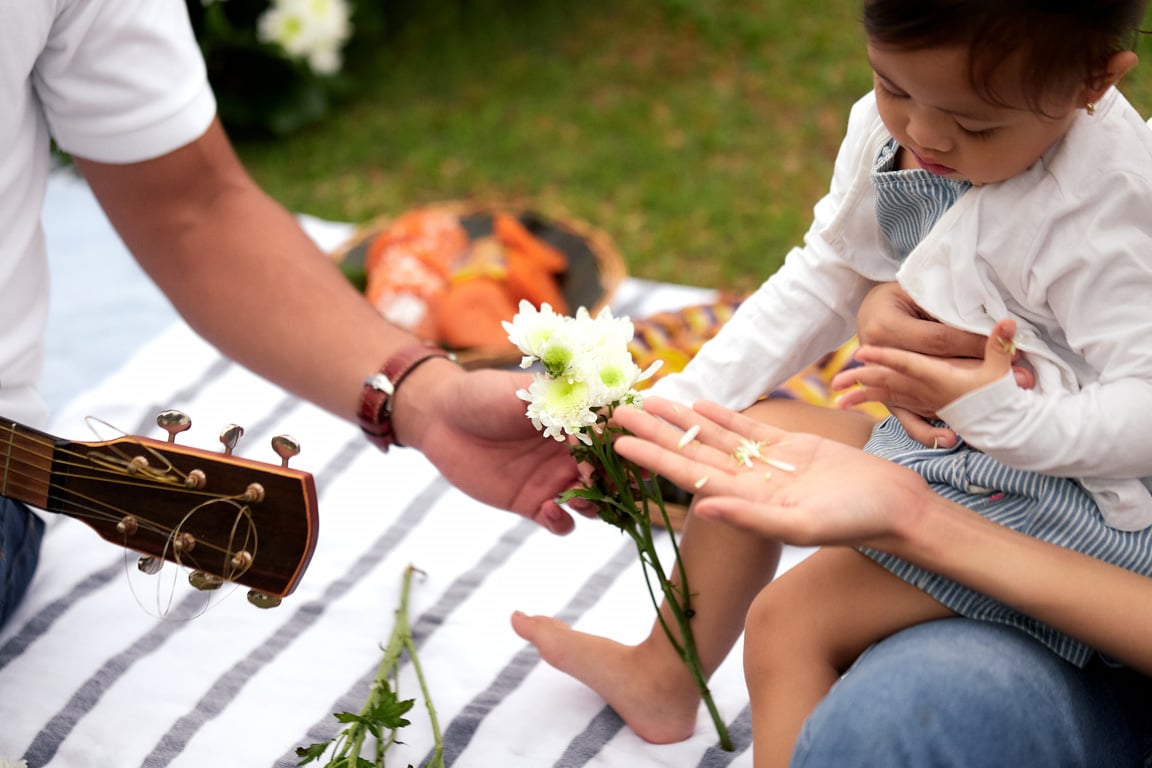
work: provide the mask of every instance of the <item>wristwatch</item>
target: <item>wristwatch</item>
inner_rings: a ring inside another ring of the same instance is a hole
[[[434,358],[456,359],[452,354],[438,347],[423,343],[405,347],[387,359],[378,372],[365,379],[357,413],[359,425],[369,441],[386,453],[392,445],[398,445],[393,427],[391,409],[393,397],[397,388],[406,376],[423,363]]]

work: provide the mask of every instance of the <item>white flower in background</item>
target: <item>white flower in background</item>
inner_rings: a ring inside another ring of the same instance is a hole
[[[24,759],[14,760],[9,760],[0,756],[0,768],[27,768],[27,764]]]
[[[633,335],[633,326],[627,318],[615,318],[607,307],[594,318],[582,306],[574,317],[558,316],[547,303],[538,311],[528,301],[522,301],[518,313],[511,322],[502,323],[511,341],[524,355],[521,366],[526,368],[539,361],[545,372],[535,376],[529,389],[516,392],[518,396],[529,403],[526,414],[544,435],[560,441],[572,434],[586,444],[592,444],[588,432],[597,430],[600,409],[618,404],[639,402],[636,384],[651,376],[660,366],[659,360],[643,372],[635,363],[626,347]]]
[[[350,21],[351,10],[346,0],[272,0],[271,6],[258,19],[257,36],[261,41],[278,44],[292,58],[306,60],[311,68],[319,74],[335,74],[342,65],[341,51],[350,36],[352,28]]]

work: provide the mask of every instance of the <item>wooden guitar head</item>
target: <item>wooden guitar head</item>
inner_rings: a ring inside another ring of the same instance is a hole
[[[46,510],[79,519],[109,542],[190,568],[203,581],[226,580],[250,587],[256,593],[254,603],[271,605],[294,590],[312,558],[318,530],[317,500],[313,477],[306,472],[143,437],[129,436],[101,442],[70,442],[9,422],[0,424],[0,493]]]

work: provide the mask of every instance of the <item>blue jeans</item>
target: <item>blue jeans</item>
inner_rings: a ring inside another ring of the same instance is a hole
[[[904,630],[867,650],[806,721],[790,763],[793,768],[906,766],[913,768],[1008,766],[1015,768],[1119,768],[1144,766],[1152,681],[1127,669],[1107,665],[1096,656],[1083,670],[1071,665],[1022,632],[1000,624],[957,618],[926,623]]]
[[[0,498],[0,627],[4,624],[20,602],[36,570],[45,523],[23,504],[4,498]]]

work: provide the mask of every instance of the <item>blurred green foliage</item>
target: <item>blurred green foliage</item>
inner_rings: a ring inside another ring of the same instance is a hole
[[[277,141],[239,141],[240,153],[258,180],[290,209],[340,221],[364,222],[433,201],[453,199],[521,201],[548,215],[582,219],[610,233],[633,276],[746,291],[771,274],[808,227],[813,203],[825,192],[850,105],[872,86],[854,0],[587,0],[583,2],[494,0],[379,0],[386,10],[370,16],[376,31],[353,39],[345,69],[357,88],[324,120]],[[1152,63],[1129,77],[1124,88],[1143,113],[1152,116]],[[1140,41],[1142,57],[1152,60],[1152,38]]]

